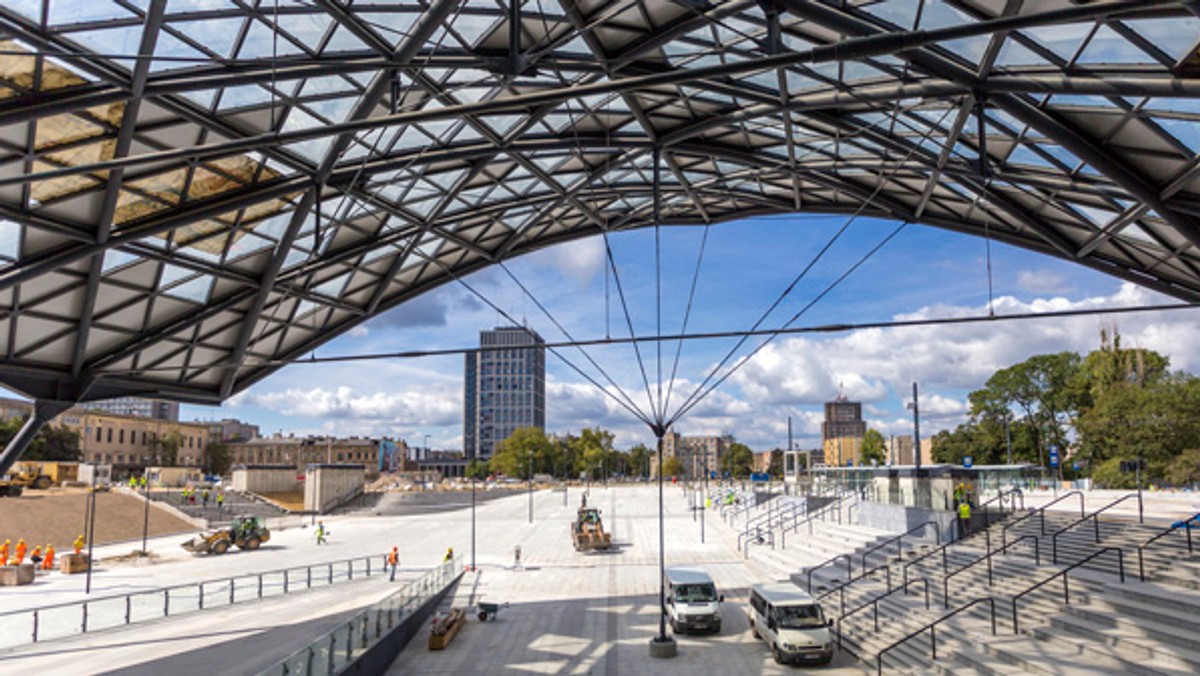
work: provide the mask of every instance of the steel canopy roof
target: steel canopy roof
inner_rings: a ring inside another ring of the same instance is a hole
[[[1074,2],[1066,0],[732,0],[611,0],[507,2],[294,0],[10,0],[0,7],[0,382],[39,400],[76,401],[131,393],[217,403],[343,331],[468,272],[557,242],[652,224],[654,159],[658,156],[663,224],[706,224],[771,212],[864,213],[988,237],[1083,264],[1183,299],[1200,301],[1200,19],[1192,2]],[[977,35],[934,40],[938,30],[975,26]],[[994,22],[1030,16],[1018,29]]]

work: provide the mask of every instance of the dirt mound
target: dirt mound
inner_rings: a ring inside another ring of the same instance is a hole
[[[23,537],[29,545],[30,550],[37,545],[53,544],[59,554],[67,552],[75,538],[84,532],[84,517],[87,494],[83,491],[26,491],[20,498],[0,497],[0,542],[9,538],[14,542]],[[118,493],[97,493],[95,545],[141,538],[143,522],[143,501]],[[189,523],[151,506],[148,532],[150,536],[196,531]]]

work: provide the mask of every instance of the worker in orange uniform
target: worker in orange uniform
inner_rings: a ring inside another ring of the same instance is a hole
[[[34,570],[40,569],[42,561],[43,561],[42,550],[40,546],[35,546],[30,556],[30,559],[34,566]]]
[[[387,557],[387,562],[391,569],[390,581],[394,581],[399,559],[397,546],[393,546],[391,551]]]
[[[9,539],[0,544],[0,566],[7,565],[11,544],[11,540]]]
[[[54,559],[55,557],[55,552],[54,548],[51,544],[47,544],[45,550],[45,558],[43,562],[43,570],[53,570]]]
[[[28,549],[27,545],[23,539],[19,539],[15,549],[16,559],[16,565],[21,565],[27,553]]]
[[[84,546],[85,545],[84,536],[80,534],[73,543],[74,552],[77,556],[81,553]]]

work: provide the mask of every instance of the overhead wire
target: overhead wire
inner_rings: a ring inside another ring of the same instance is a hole
[[[752,330],[757,329],[778,306],[783,302],[846,231],[875,199],[891,176],[886,179],[881,170],[879,179],[872,193],[862,202],[828,242],[809,262],[759,318],[753,325]],[[690,409],[693,398],[705,390],[706,386],[745,343],[749,337],[743,337],[730,349],[718,364],[711,369],[704,379],[684,401],[681,407]],[[921,143],[915,143],[909,149],[904,159],[891,169],[892,177],[905,164],[920,147]],[[948,107],[937,124],[928,126],[922,142],[928,139],[934,129],[941,124],[952,109]],[[673,415],[671,420],[677,420],[679,415]]]
[[[569,341],[546,342],[543,347],[556,349],[577,346],[601,346],[634,343],[719,340],[742,336],[799,335],[826,335],[873,329],[901,329],[978,324],[1016,322],[1154,312],[1169,312],[1200,309],[1200,302],[1180,302],[1133,306],[1106,307],[990,315],[975,315],[796,326],[781,326],[753,331],[739,330],[704,332],[685,334],[641,335],[630,338],[598,338]],[[269,359],[253,361],[252,366],[282,366],[311,364],[344,363],[390,359],[413,359],[487,352],[509,348],[478,346],[344,355],[329,355],[322,357],[305,357],[290,359]],[[136,368],[102,369],[95,372],[108,376],[128,375],[179,370],[177,366]],[[208,365],[200,368],[228,368],[222,365]]]

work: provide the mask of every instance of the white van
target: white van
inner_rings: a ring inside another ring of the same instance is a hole
[[[827,620],[820,606],[812,597],[790,582],[783,583],[755,584],[751,587],[748,616],[754,638],[762,638],[768,645],[777,664],[811,662],[825,665],[832,660],[833,646],[829,629],[833,620]]]
[[[678,567],[671,567],[665,569],[666,583],[666,612],[674,633],[681,634],[694,630],[707,630],[718,634],[721,629],[721,618],[719,605],[724,599],[723,595],[718,597],[715,584],[711,577],[702,570],[696,568]]]

